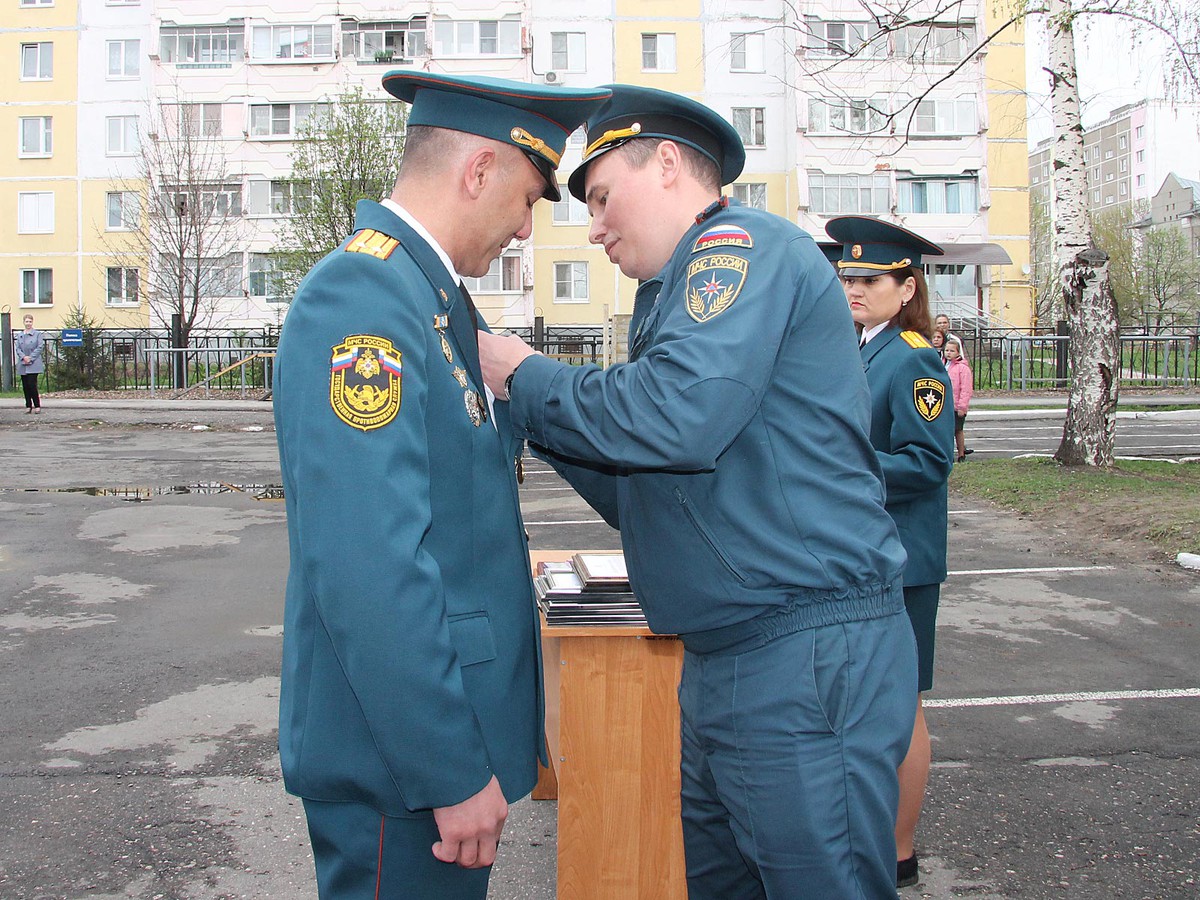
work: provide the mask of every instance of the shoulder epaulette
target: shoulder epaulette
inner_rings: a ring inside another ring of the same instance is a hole
[[[381,232],[371,229],[365,229],[357,234],[345,247],[346,252],[366,253],[377,258],[386,260],[399,244],[398,240]]]
[[[907,330],[900,333],[900,337],[913,348],[932,348],[931,344],[923,335],[915,331]]]

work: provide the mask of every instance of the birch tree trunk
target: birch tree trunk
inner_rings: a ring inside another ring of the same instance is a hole
[[[1107,254],[1094,249],[1087,209],[1087,188],[1073,30],[1073,18],[1069,0],[1048,0],[1048,34],[1054,140],[1053,179],[1055,200],[1054,223],[1056,258],[1070,338],[1070,390],[1063,436],[1054,458],[1064,465],[1111,466],[1113,458],[1119,366],[1119,325],[1115,300],[1110,286]]]

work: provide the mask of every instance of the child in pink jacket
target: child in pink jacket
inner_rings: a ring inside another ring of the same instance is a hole
[[[964,426],[970,400],[973,393],[973,372],[963,355],[961,342],[955,337],[948,337],[945,342],[944,353],[953,395],[955,418],[955,438],[957,453],[957,461],[962,462],[970,451],[965,448]]]

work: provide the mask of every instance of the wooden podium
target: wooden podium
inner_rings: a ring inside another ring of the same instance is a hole
[[[656,636],[643,627],[597,626],[548,626],[542,620],[542,646],[545,669],[547,743],[552,769],[541,771],[533,799],[558,799],[557,900],[687,900],[679,802],[679,717],[677,693],[682,661],[682,645],[676,638]],[[534,558],[567,558],[571,554],[546,552]]]

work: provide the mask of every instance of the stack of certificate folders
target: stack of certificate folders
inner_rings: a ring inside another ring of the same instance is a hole
[[[577,553],[568,561],[539,563],[534,580],[537,600],[548,625],[647,626],[644,614],[631,590],[623,556],[619,553]]]

